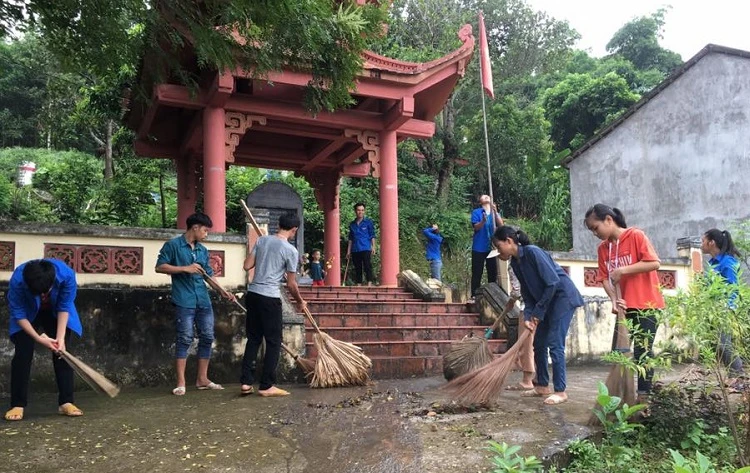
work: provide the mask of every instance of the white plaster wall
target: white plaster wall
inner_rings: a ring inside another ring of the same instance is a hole
[[[711,227],[726,228],[736,221],[750,218],[750,188],[747,184],[750,169],[750,59],[711,52],[601,140],[569,164],[571,192],[574,248],[575,253],[594,255],[599,241],[581,224],[586,210],[595,203],[602,202],[622,210],[629,225],[642,228],[652,241],[660,257],[677,257],[675,242],[680,237],[700,235]]]
[[[44,254],[44,244],[49,243],[110,246],[143,247],[143,275],[105,274],[92,274],[76,273],[78,284],[117,284],[141,287],[164,286],[171,284],[170,276],[156,273],[154,268],[159,251],[166,240],[105,237],[82,235],[58,235],[4,233],[0,232],[0,241],[15,241],[15,267],[28,260],[42,258]],[[242,243],[209,242],[204,243],[209,250],[224,250],[225,266],[225,275],[216,279],[223,285],[229,288],[245,287],[246,272],[241,268],[246,255],[246,245]],[[11,271],[0,271],[0,281],[8,281],[12,273]]]

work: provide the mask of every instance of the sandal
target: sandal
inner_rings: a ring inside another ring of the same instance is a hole
[[[240,394],[244,396],[252,394],[255,392],[253,386],[249,386],[247,389],[241,388]]]
[[[552,393],[548,392],[540,392],[535,389],[532,389],[524,391],[519,395],[522,397],[543,397],[548,396]]]
[[[78,417],[83,415],[83,411],[78,408],[78,407],[71,403],[66,403],[59,406],[58,413],[61,415],[72,417]]]
[[[182,396],[186,394],[186,390],[185,386],[178,386],[172,390],[172,394],[178,396]]]
[[[281,397],[291,395],[288,391],[273,386],[265,390],[258,390],[258,394],[263,397]]]
[[[13,407],[5,413],[4,419],[7,421],[19,421],[23,419],[24,413],[24,407]]]
[[[196,384],[196,388],[199,390],[224,390],[224,387],[221,385],[213,382],[209,382],[209,384],[202,386],[197,386]]]
[[[568,400],[567,396],[565,397],[561,396],[560,393],[554,393],[546,398],[544,401],[545,406],[546,405],[557,405],[567,401]]]

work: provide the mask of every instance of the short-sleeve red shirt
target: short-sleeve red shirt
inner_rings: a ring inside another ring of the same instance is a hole
[[[635,228],[628,228],[621,234],[618,242],[603,241],[598,248],[598,265],[597,280],[601,282],[609,278],[609,273],[617,268],[631,265],[641,261],[659,261],[659,257],[648,238],[642,230]],[[665,307],[665,303],[659,287],[658,277],[656,270],[643,273],[623,275],[620,281],[621,296],[626,302],[627,309],[660,309]]]

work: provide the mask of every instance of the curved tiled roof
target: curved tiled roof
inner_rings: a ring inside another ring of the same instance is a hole
[[[463,43],[459,48],[444,56],[428,62],[420,63],[402,61],[377,54],[371,51],[364,51],[362,56],[365,61],[363,69],[368,70],[376,70],[392,72],[396,74],[415,75],[428,71],[444,64],[449,63],[456,58],[467,52],[473,51],[475,42],[472,32],[472,25],[466,24],[458,31],[458,36]]]

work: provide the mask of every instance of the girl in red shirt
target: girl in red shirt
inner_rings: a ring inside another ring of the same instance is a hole
[[[627,318],[635,323],[640,328],[634,336],[634,358],[640,363],[653,356],[653,342],[658,326],[656,318],[651,312],[643,312],[652,309],[663,309],[665,305],[659,286],[657,271],[660,266],[660,260],[648,238],[640,229],[627,227],[624,216],[620,210],[603,204],[596,204],[587,211],[585,217],[585,224],[602,242],[598,248],[598,267],[597,280],[603,283],[604,289],[612,300],[614,312],[618,309],[625,310]],[[645,377],[638,377],[638,393],[641,400],[645,399],[652,389],[653,369],[647,369]],[[620,293],[619,298],[615,287],[619,285]]]

